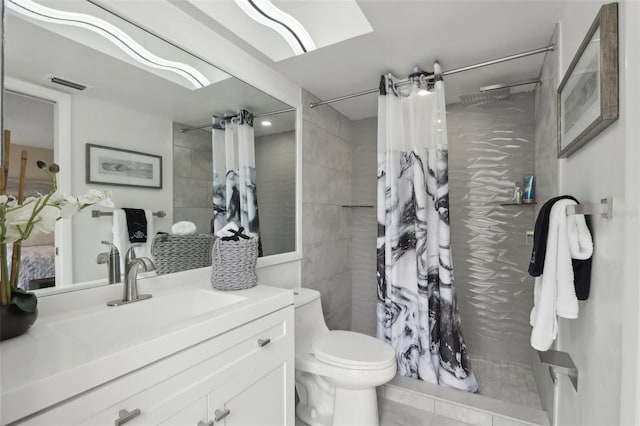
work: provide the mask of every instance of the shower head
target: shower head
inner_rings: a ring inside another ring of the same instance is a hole
[[[510,93],[510,88],[534,84],[541,84],[540,78],[532,78],[525,80],[519,81],[508,84],[497,84],[481,87],[479,93],[474,93],[460,96],[461,103],[466,106],[472,106],[490,103],[492,102],[508,100]]]
[[[497,84],[498,85],[485,86],[480,88],[480,92],[471,94],[461,95],[460,98],[461,103],[466,106],[473,106],[485,104],[498,101],[509,100],[510,90],[509,86]]]

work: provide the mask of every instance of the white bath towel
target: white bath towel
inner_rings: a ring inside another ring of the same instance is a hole
[[[125,270],[124,260],[127,251],[131,246],[127,226],[126,213],[121,209],[116,209],[113,213],[113,224],[112,228],[113,238],[113,242],[118,248],[120,252],[121,264],[121,270],[123,274]],[[145,210],[145,215],[147,222],[147,243],[141,243],[133,249],[137,257],[146,257],[152,260],[151,248],[154,235],[153,215],[151,210]]]
[[[593,253],[593,243],[583,215],[566,215],[567,206],[576,204],[574,200],[564,199],[556,202],[553,206],[550,213],[549,230],[546,246],[546,253],[542,275],[535,278],[534,297],[534,305],[530,317],[530,323],[533,327],[531,338],[531,344],[533,348],[542,351],[548,350],[557,336],[557,316],[565,318],[577,318],[579,309],[574,286],[574,277],[571,259],[588,259]]]

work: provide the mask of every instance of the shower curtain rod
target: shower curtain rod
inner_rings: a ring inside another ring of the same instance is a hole
[[[254,115],[253,118],[260,118],[279,114],[288,112],[295,111],[295,107],[290,107],[292,108],[288,108],[280,110],[269,112]],[[190,131],[208,128],[214,125],[210,123],[194,127],[186,127],[178,130],[182,133]],[[222,118],[231,118],[235,116],[225,117]]]
[[[509,61],[555,50],[554,49],[554,45],[548,45],[548,46],[507,56],[467,66],[445,71],[441,74],[444,76],[450,75],[491,65]],[[309,104],[311,109],[321,105],[332,103],[365,95],[379,92],[379,88],[376,88],[343,96],[317,102]],[[406,79],[397,83],[401,85],[409,84],[412,80]],[[434,76],[425,78],[429,80],[433,80]]]

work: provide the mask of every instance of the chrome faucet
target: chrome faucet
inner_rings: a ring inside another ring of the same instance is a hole
[[[125,258],[125,280],[123,288],[123,295],[122,299],[114,300],[107,303],[108,306],[116,306],[135,302],[148,299],[153,296],[150,294],[138,294],[137,283],[137,275],[140,268],[144,271],[151,271],[155,269],[154,263],[149,259],[145,257],[136,258],[133,245],[127,252]]]
[[[108,280],[109,284],[112,284],[121,282],[120,261],[120,253],[118,249],[115,245],[108,241],[103,241],[100,243],[107,245],[109,248],[109,252],[103,252],[98,254],[97,259],[97,264],[107,264],[108,272]]]
[[[133,244],[127,251],[125,255],[124,263],[125,271],[125,280],[126,280],[129,274],[130,268],[132,263],[134,259],[136,259],[135,247],[137,247],[141,245],[142,244]]]

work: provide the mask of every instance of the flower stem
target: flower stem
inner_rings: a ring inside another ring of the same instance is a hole
[[[18,288],[18,279],[20,271],[21,263],[21,245],[22,241],[17,241],[13,243],[13,246],[11,264],[10,287]]]
[[[8,270],[7,263],[7,244],[3,242],[0,246],[0,275],[1,297],[1,303],[3,307],[8,304],[10,300],[10,287]]]

